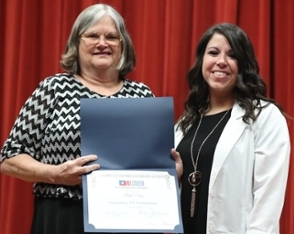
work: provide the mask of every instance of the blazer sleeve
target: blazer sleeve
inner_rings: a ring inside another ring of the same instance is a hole
[[[271,104],[265,108],[264,108],[253,125],[255,148],[255,159],[253,181],[253,188],[254,202],[247,225],[247,234],[279,233],[279,221],[283,207],[286,188],[288,175],[290,156],[290,140],[288,126],[285,118],[276,106]]]

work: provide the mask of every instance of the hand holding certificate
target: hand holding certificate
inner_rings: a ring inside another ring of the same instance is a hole
[[[182,233],[182,224],[179,206],[179,193],[174,161],[169,154],[174,142],[174,132],[173,128],[174,122],[172,98],[133,98],[131,99],[81,99],[81,143],[82,155],[93,154],[98,155],[98,159],[101,169],[93,172],[83,177],[84,214],[85,232],[91,232],[159,232]]]

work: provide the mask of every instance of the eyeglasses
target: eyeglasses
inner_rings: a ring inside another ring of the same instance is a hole
[[[122,41],[120,34],[116,33],[110,33],[102,34],[95,32],[88,32],[90,33],[86,33],[80,36],[83,38],[84,38],[86,43],[90,45],[97,44],[101,39],[103,35],[104,42],[110,45],[117,45],[119,41]]]

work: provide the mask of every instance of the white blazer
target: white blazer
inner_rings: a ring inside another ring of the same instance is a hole
[[[275,105],[271,104],[266,108],[264,108],[255,122],[249,125],[244,123],[241,119],[245,112],[236,102],[232,110],[230,118],[226,125],[216,146],[209,185],[207,219],[207,233],[256,234],[279,234],[279,221],[284,201],[286,187],[289,167],[290,153],[290,142],[289,133],[286,121],[284,117]],[[175,146],[176,148],[183,136],[179,129],[175,134]]]

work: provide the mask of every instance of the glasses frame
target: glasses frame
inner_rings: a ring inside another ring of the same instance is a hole
[[[88,32],[80,35],[81,38],[84,38],[86,43],[90,45],[98,44],[102,38],[102,36],[105,43],[111,45],[115,45],[119,44],[116,42],[121,42],[122,40],[122,38],[120,34],[118,33],[112,33],[114,32],[107,33],[89,32]],[[106,38],[110,35],[114,36],[113,37],[112,39],[110,38]]]

